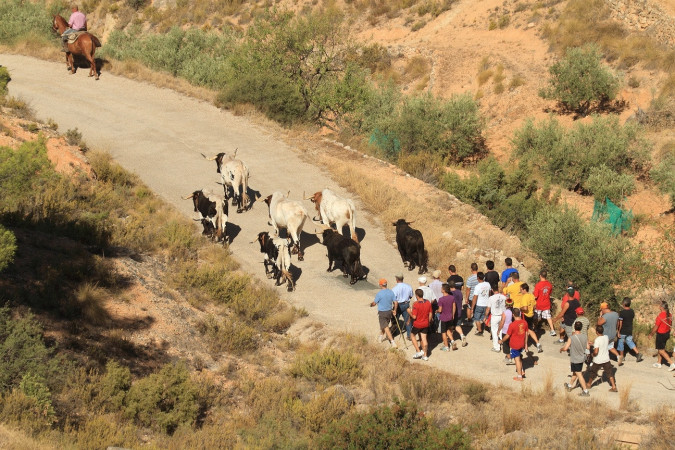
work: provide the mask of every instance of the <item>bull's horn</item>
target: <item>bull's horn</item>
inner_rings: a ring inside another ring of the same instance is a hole
[[[201,154],[203,157],[204,158],[210,161],[212,161],[216,159],[217,157],[217,155],[216,155],[212,157],[209,157],[205,156],[202,152]]]
[[[236,157],[236,156],[238,149],[239,148],[236,148],[233,154],[233,158]]]
[[[185,200],[189,200],[189,199],[193,198],[194,194],[192,193],[184,197],[180,197]]]
[[[290,194],[290,189],[287,193],[286,197],[289,198]]]

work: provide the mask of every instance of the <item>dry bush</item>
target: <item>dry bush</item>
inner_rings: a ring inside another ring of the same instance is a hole
[[[209,315],[206,319],[197,323],[196,327],[198,331],[206,340],[210,352],[214,357],[224,352],[227,352],[239,355],[253,351],[258,347],[257,331],[253,328],[244,322],[227,317],[221,318]]]
[[[108,295],[107,291],[96,284],[88,283],[84,283],[76,288],[74,295],[78,310],[84,319],[89,323],[95,325],[104,325],[109,317],[109,316],[104,306],[104,302]]]
[[[304,419],[305,425],[311,432],[318,432],[324,428],[330,423],[338,419],[351,409],[346,399],[335,390],[326,391],[316,396],[302,406],[302,416]]]
[[[459,392],[457,388],[457,378],[451,374],[441,371],[428,371],[423,368],[419,368],[419,370],[416,365],[409,368],[407,376],[398,382],[402,398],[405,400],[413,401],[419,404],[435,404],[450,401],[458,396]]]
[[[327,349],[316,351],[306,356],[298,357],[289,369],[289,373],[295,377],[302,377],[312,381],[332,384],[336,383],[345,384],[353,383],[362,376],[362,364],[359,357],[355,354],[349,351],[341,351],[333,349]]]
[[[489,69],[481,71],[478,75],[478,80],[479,86],[481,86],[487,82],[492,77],[494,72],[490,69]]]
[[[407,63],[403,71],[403,76],[405,81],[408,82],[421,78],[429,74],[430,70],[430,63],[428,58],[421,55],[416,55],[411,58]]]
[[[518,430],[522,429],[524,425],[522,415],[519,411],[513,411],[509,409],[504,409],[502,412],[502,427],[504,434],[506,434]]]
[[[400,154],[397,163],[402,170],[423,181],[436,186],[444,172],[445,165],[441,156],[437,154],[432,154],[425,152],[419,152],[411,154]]]
[[[509,90],[511,91],[516,89],[517,88],[526,84],[526,80],[523,76],[519,74],[515,74],[509,83]]]
[[[117,421],[115,415],[109,414],[107,415],[94,415],[93,417],[87,418],[84,422],[74,433],[75,440],[78,448],[89,448],[87,449],[118,447],[133,448],[139,445],[137,436],[138,430],[132,424],[122,424]]]
[[[489,401],[488,390],[486,384],[471,381],[463,387],[462,391],[467,397],[470,403],[474,405],[478,405],[481,403],[485,403]]]

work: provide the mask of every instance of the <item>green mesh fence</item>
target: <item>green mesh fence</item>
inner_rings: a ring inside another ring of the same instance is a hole
[[[397,137],[391,134],[387,134],[383,132],[376,128],[371,135],[369,141],[370,145],[375,145],[386,152],[388,156],[393,156],[397,155],[400,151],[401,146],[400,141]]]
[[[625,211],[613,203],[609,198],[605,198],[605,202],[600,202],[596,200],[594,203],[594,209],[592,217],[592,220],[597,221],[604,219],[604,222],[611,225],[613,234],[618,234],[629,231],[631,227],[633,216],[632,211]]]

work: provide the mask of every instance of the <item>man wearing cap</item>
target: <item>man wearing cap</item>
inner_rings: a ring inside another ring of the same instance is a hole
[[[619,316],[617,312],[612,311],[609,307],[608,303],[604,302],[600,304],[601,314],[597,321],[597,325],[603,326],[603,333],[608,339],[608,350],[618,358],[619,358],[619,354],[615,347],[615,341],[617,336]]]
[[[581,306],[579,301],[575,295],[575,290],[573,286],[568,286],[568,300],[563,302],[561,310],[552,321],[556,322],[562,319],[561,328],[562,328],[561,337],[557,343],[564,344],[566,339],[563,339],[563,333],[569,338],[574,332],[574,322],[577,318],[576,309]]]
[[[412,323],[409,318],[408,309],[410,305],[409,303],[414,294],[411,286],[403,282],[404,276],[401,274],[395,276],[397,284],[392,289],[392,291],[395,295],[398,306],[396,312],[396,320],[399,320],[399,317],[403,317],[404,324],[406,331],[407,339],[411,340],[411,333]]]
[[[393,319],[393,310],[397,309],[397,304],[395,295],[391,290],[387,288],[387,280],[383,278],[379,280],[380,291],[376,295],[374,301],[370,303],[370,307],[377,306],[378,310],[378,315],[380,330],[379,342],[383,342],[386,336],[393,348],[397,347],[395,343],[389,327],[392,319]]]
[[[588,330],[590,326],[590,322],[589,320],[585,315],[585,310],[581,306],[575,309],[577,316],[576,320],[575,318],[575,323],[578,322],[582,323],[582,328],[581,333],[584,334],[588,335]]]

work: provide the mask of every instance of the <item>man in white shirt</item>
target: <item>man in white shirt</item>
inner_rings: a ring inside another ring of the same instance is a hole
[[[484,272],[477,272],[476,276],[477,276],[478,283],[473,290],[473,297],[471,305],[471,310],[473,319],[476,325],[476,335],[481,336],[483,335],[483,323],[486,318],[486,312],[488,305],[488,300],[490,296],[491,288],[490,284],[484,280]]]
[[[493,344],[492,352],[500,352],[500,346],[498,342],[500,338],[500,332],[501,330],[499,326],[503,315],[506,309],[506,296],[500,293],[499,291],[495,292],[491,289],[492,295],[488,299],[488,306],[486,311],[486,315],[491,315],[490,325]]]
[[[604,334],[604,327],[601,325],[596,325],[596,332],[598,336],[593,343],[594,348],[593,353],[593,363],[589,371],[588,389],[592,387],[594,379],[598,374],[599,370],[603,370],[603,374],[609,377],[611,387],[610,392],[617,392],[615,381],[613,374],[613,367],[610,360],[609,353],[609,340],[606,334]]]

